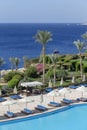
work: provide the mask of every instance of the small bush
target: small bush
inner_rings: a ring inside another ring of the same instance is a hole
[[[53,69],[52,68],[48,70],[46,74],[46,78],[53,78]]]
[[[60,78],[62,77],[65,78],[68,76],[68,72],[66,70],[60,69],[62,70],[58,70],[57,73],[57,77]]]
[[[76,65],[78,60],[71,60],[70,63],[71,64],[70,69],[71,71],[75,71],[76,69]]]
[[[84,65],[83,68],[83,72],[86,73],[87,71],[87,65]]]
[[[50,64],[52,64],[52,61],[50,57],[48,56],[46,56],[45,59],[45,63]]]
[[[73,56],[71,55],[66,55],[65,58],[64,62],[66,62],[64,63],[68,62],[73,59]]]
[[[17,74],[12,78],[14,78],[20,80],[24,78],[20,75],[18,74]]]
[[[26,70],[24,74],[26,76],[24,77],[36,78],[38,77],[37,71],[36,67],[31,67],[33,66],[30,67]]]
[[[4,80],[7,82],[11,80],[15,75],[20,75],[22,78],[23,76],[24,75],[16,71],[12,71],[10,72],[4,76]]]
[[[19,81],[19,79],[13,78],[8,82],[8,86],[13,88],[13,87],[18,85]]]
[[[80,69],[80,64],[79,60],[76,64],[76,71],[79,71]]]

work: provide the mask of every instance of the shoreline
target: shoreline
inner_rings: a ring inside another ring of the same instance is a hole
[[[12,71],[11,69],[6,69],[8,70],[3,69],[2,71],[1,69],[1,76],[2,76]],[[22,72],[26,70],[25,68],[21,68],[17,69],[17,71]],[[16,69],[13,69],[13,71],[16,71]]]

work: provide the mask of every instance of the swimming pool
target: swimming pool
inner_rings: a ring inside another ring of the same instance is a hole
[[[66,107],[59,110],[56,110],[52,112],[49,112],[47,113],[34,116],[21,119],[14,120],[10,121],[0,122],[0,130],[49,130],[47,129],[52,130],[87,130],[87,104],[80,104],[78,105],[71,105]]]

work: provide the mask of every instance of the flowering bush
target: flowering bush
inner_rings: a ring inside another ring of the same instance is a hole
[[[36,68],[38,73],[41,73],[43,70],[43,65],[44,64],[41,63],[37,64]]]

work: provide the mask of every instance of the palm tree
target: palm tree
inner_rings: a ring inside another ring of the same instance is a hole
[[[16,71],[18,68],[18,67],[20,60],[19,58],[15,57],[14,63]]]
[[[86,41],[85,42],[87,43],[87,32],[85,33],[82,35],[81,35],[84,40],[85,38]],[[87,53],[87,44],[86,43],[85,49]]]
[[[10,57],[9,60],[11,63],[11,69],[13,72],[14,67],[14,63],[15,59],[14,57]]]
[[[82,35],[81,34],[82,38],[83,38],[87,40],[87,32],[85,33]]]
[[[53,69],[54,81],[54,88],[56,84],[56,67],[57,59],[58,61],[57,55],[54,54],[49,57],[51,58],[53,65]]]
[[[45,83],[45,56],[46,44],[50,41],[52,40],[52,34],[50,32],[46,31],[38,31],[36,35],[35,36],[35,40],[40,43],[42,44],[42,50],[43,64],[43,83]]]
[[[13,72],[14,67],[15,67],[17,71],[18,67],[19,64],[20,60],[20,59],[16,57],[10,57],[10,59],[9,59],[11,63],[11,68]]]
[[[82,54],[81,53],[85,46],[86,46],[85,42],[81,42],[80,40],[76,40],[78,41],[74,41],[74,43],[77,48],[79,52],[80,60],[80,65],[81,77],[81,79],[83,75],[82,62]]]
[[[30,60],[27,56],[24,56],[23,58],[24,64],[24,68],[27,68],[29,66]]]
[[[0,68],[4,63],[5,65],[5,62],[3,58],[0,58]],[[1,70],[0,72],[0,81],[1,79]]]
[[[0,58],[0,65],[1,67],[4,63],[5,65],[5,62],[3,58]]]

